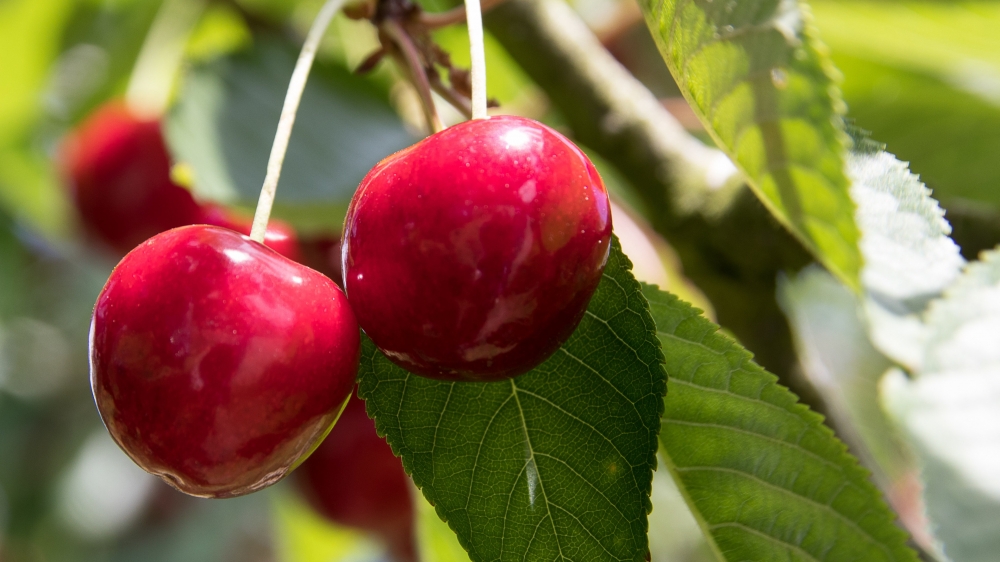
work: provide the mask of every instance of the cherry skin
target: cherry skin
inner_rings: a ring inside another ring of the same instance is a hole
[[[188,190],[175,184],[170,177],[170,158],[164,143],[159,122],[137,118],[122,103],[112,102],[101,107],[70,134],[62,148],[61,163],[83,226],[88,233],[118,253],[124,254],[149,237],[165,230],[198,222],[199,207]]]
[[[413,373],[444,380],[493,381],[523,374],[547,359],[574,332],[601,277],[609,252],[612,225],[607,192],[591,161],[565,137],[538,122],[518,117],[502,116],[455,125],[383,160],[365,176],[350,205],[345,223],[342,253],[345,289],[362,329],[391,360]]]
[[[268,223],[264,239],[265,245],[286,257],[296,262],[303,263],[303,256],[297,234],[292,226],[285,222],[272,218]],[[201,212],[197,223],[218,226],[232,230],[245,235],[249,235],[252,228],[252,217],[245,216],[235,211],[216,204],[204,204],[201,208]]]
[[[412,561],[416,559],[414,539],[414,507],[410,492],[409,481],[399,460],[385,441],[377,435],[374,422],[366,415],[364,402],[355,396],[350,399],[337,424],[323,442],[295,473],[296,481],[305,496],[321,514],[338,524],[362,529],[378,536],[386,543],[397,561]]]
[[[355,384],[361,340],[356,320],[341,290],[328,278],[232,231],[213,226],[193,225],[166,231],[139,245],[117,265],[95,303],[90,342],[91,382],[98,409],[112,437],[137,464],[185,493],[205,497],[230,497],[251,492],[278,481],[317,444],[330,427]]]

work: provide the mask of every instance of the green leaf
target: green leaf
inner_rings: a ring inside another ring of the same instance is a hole
[[[1000,147],[995,131],[1000,127],[1000,36],[992,32],[1000,21],[1000,4],[993,2],[889,2],[818,0],[812,2],[816,23],[839,69],[844,73],[843,94],[850,109],[850,116],[880,139],[902,160],[910,161],[946,206],[973,202],[1000,209],[1000,192],[994,188],[1000,181],[1000,168],[995,157]]]
[[[696,309],[650,285],[644,289],[664,351],[669,381],[660,437],[661,450],[672,473],[711,541],[720,560],[867,561],[917,561],[916,554],[905,546],[906,534],[893,524],[893,516],[863,470],[817,414],[800,404],[792,393],[777,384],[776,378],[751,361],[751,354],[722,333]]]
[[[886,416],[880,405],[878,382],[893,364],[871,344],[860,308],[860,299],[820,267],[813,265],[791,277],[782,277],[779,283],[778,295],[781,306],[789,320],[803,372],[820,391],[828,410],[843,438],[875,474],[875,480],[884,491],[890,489],[893,483],[907,475],[913,463],[892,422]]]
[[[177,160],[193,169],[195,195],[201,198],[252,208],[256,204],[286,90],[297,55],[296,47],[272,39],[258,38],[252,50],[194,68],[186,78],[181,97],[166,121],[167,140]],[[318,64],[312,69],[295,124],[276,197],[275,216],[287,219],[303,230],[332,229],[339,232],[348,203],[362,177],[382,158],[414,142],[382,92],[366,80],[338,67]]]
[[[42,154],[31,138],[32,128],[42,115],[42,95],[51,74],[51,66],[58,56],[61,35],[73,11],[73,2],[66,0],[39,2],[31,0],[0,1],[0,66],[3,70],[3,78],[0,82],[0,202],[18,218],[26,219],[33,225],[50,234],[64,233],[66,229],[68,205],[47,156]]]
[[[845,74],[844,95],[850,107],[850,116],[869,130],[902,160],[911,162],[924,180],[934,188],[935,197],[948,207],[955,205],[974,205],[978,208],[1000,209],[1000,169],[995,155],[1000,152],[1000,140],[995,133],[1000,127],[1000,105],[964,91],[934,76],[844,55],[834,55],[834,61]]]
[[[1000,439],[1000,347],[996,343],[1000,334],[1000,249],[982,253],[980,261],[969,264],[961,276],[942,298],[931,303],[924,317],[927,328],[920,359],[910,378],[897,371],[886,379],[884,398],[889,409],[901,422],[914,442],[923,462],[928,512],[949,557],[956,562],[995,560],[1000,543]]]
[[[813,0],[811,4],[822,36],[833,50],[905,68],[917,69],[942,76],[962,75],[972,68],[986,66],[1000,72],[1000,37],[993,32],[1000,17],[1000,5],[994,2],[960,1],[938,2],[912,1],[873,2],[869,0]]]
[[[778,220],[791,230],[824,264],[850,286],[857,287],[861,258],[857,245],[858,233],[843,164],[847,139],[842,130],[843,103],[831,77],[833,70],[813,34],[808,15],[796,0],[693,0],[639,1],[654,38],[679,87],[714,139],[740,168],[753,189]]]
[[[395,366],[366,339],[362,348],[359,395],[366,400],[368,411],[418,487],[455,532],[472,560],[576,560],[581,561],[644,560],[647,550],[647,515],[665,381],[660,350],[646,302],[615,238],[603,278],[578,329],[561,349],[535,370],[511,380],[489,383],[449,383],[415,376]]]

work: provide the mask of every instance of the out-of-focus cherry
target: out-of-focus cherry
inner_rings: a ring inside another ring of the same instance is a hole
[[[197,222],[200,214],[199,207],[188,190],[174,183],[170,176],[170,158],[164,142],[159,121],[137,118],[120,102],[112,102],[101,107],[68,136],[61,153],[61,163],[83,226],[88,233],[119,253],[124,254],[149,237],[169,229]]]
[[[192,225],[163,232],[138,246],[117,265],[98,298],[93,315],[90,346],[91,382],[97,406],[111,435],[136,463],[186,493],[207,497],[229,497],[251,492],[278,481],[322,438],[354,386],[361,347],[357,322],[341,290],[326,277],[232,231],[214,226]]]
[[[324,441],[296,472],[296,480],[304,494],[319,512],[338,524],[362,529],[375,534],[384,540],[395,558],[401,562],[409,562],[416,559],[414,539],[414,511],[409,482],[399,459],[395,457],[387,443],[377,435],[374,422],[366,415],[364,402],[355,396],[350,400],[336,425]]]
[[[301,240],[300,245],[302,252],[302,263],[324,274],[340,285],[342,284],[341,245],[339,237],[331,235],[314,236]]]

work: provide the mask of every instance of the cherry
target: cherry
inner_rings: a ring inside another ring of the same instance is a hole
[[[406,561],[416,560],[414,540],[414,509],[408,480],[401,463],[384,440],[377,435],[374,422],[366,415],[364,402],[355,396],[351,398],[336,425],[324,441],[296,472],[296,480],[304,494],[319,512],[338,524],[362,529],[374,533],[384,540],[397,560]]]
[[[293,261],[303,263],[303,258],[298,237],[293,227],[286,222],[275,219],[271,219],[268,223],[264,240],[265,245]],[[236,211],[214,204],[204,204],[202,208],[198,223],[224,227],[245,235],[250,235],[252,224],[252,217],[242,215]]]
[[[230,497],[254,491],[280,480],[325,434],[354,385],[361,350],[357,322],[340,289],[328,278],[232,231],[214,226],[193,225],[162,232],[134,249],[115,268],[96,302],[90,339],[91,383],[97,406],[111,435],[138,465],[186,493],[206,497]]]
[[[123,255],[147,238],[168,229],[197,222],[200,208],[188,190],[175,184],[170,177],[170,158],[164,143],[159,122],[137,118],[122,103],[112,102],[101,107],[70,134],[63,147],[61,163],[70,186],[73,199],[84,227],[88,233]]]
[[[343,261],[345,289],[362,329],[390,359],[413,373],[445,380],[497,380],[522,374],[541,363],[572,335],[600,279],[608,256],[612,226],[607,193],[595,168],[580,150],[558,132],[529,119],[505,116],[465,122],[447,129],[383,160],[364,178],[349,207],[344,230]]]

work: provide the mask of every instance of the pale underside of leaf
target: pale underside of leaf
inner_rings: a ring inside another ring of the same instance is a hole
[[[884,354],[911,369],[919,368],[927,335],[921,316],[929,302],[940,294],[957,279],[965,262],[955,242],[949,237],[951,229],[938,202],[933,199],[929,189],[901,162],[856,130],[855,146],[848,158],[848,172],[852,181],[851,194],[858,206],[857,219],[862,234],[860,244],[865,263],[861,276],[865,297],[864,305],[872,342]]]
[[[983,253],[980,261],[969,264],[960,277],[941,298],[932,302],[925,315],[926,331],[919,368],[909,378],[897,371],[887,378],[884,395],[886,404],[912,437],[923,464],[928,512],[947,555],[956,562],[983,562],[995,559],[1000,543],[1000,464],[1000,346],[996,343],[1000,330],[1000,253],[999,249]]]
[[[842,130],[843,103],[831,77],[832,67],[813,36],[807,15],[796,0],[641,0],[646,21],[678,85],[718,145],[737,163],[751,186],[769,210],[815,254],[819,260],[851,287],[857,287],[861,258],[857,245],[858,235],[844,167],[847,137]]]
[[[643,560],[647,550],[646,521],[665,381],[655,331],[639,286],[630,273],[631,266],[615,239],[604,277],[577,331],[563,347],[538,368],[518,378],[492,383],[442,382],[415,376],[390,363],[367,338],[363,347],[359,395],[366,400],[368,411],[423,493],[458,536],[472,560]]]
[[[917,556],[905,546],[906,536],[893,522],[893,516],[864,471],[817,415],[798,403],[794,395],[776,383],[776,378],[752,362],[750,354],[727,337],[717,333],[717,327],[688,305],[654,287],[644,287],[664,350],[669,388],[660,436],[661,450],[680,487],[722,560],[865,561],[914,561]]]

